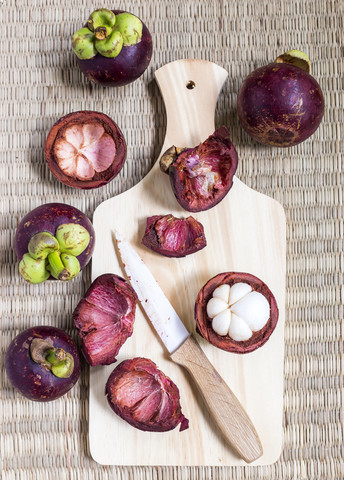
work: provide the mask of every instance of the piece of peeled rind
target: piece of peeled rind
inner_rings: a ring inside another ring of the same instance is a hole
[[[172,430],[179,424],[181,431],[188,428],[188,421],[182,413],[181,409],[179,391],[176,385],[149,359],[137,357],[133,359],[124,361],[115,368],[111,374],[106,384],[106,395],[110,406],[114,411],[118,415],[132,426],[144,431],[161,432]]]
[[[252,330],[242,318],[233,313],[232,313],[230,326],[229,327],[228,334],[233,340],[238,341],[245,341],[252,337]]]
[[[207,304],[207,315],[211,318],[213,318],[220,313],[228,309],[228,303],[218,298],[211,298]]]
[[[61,137],[55,141],[54,152],[58,166],[66,175],[77,178],[81,180],[91,180],[94,176],[96,172],[99,173],[106,171],[112,164],[116,156],[116,146],[112,137],[107,133],[101,123],[76,124],[69,126],[62,132]]]
[[[228,301],[229,305],[232,305],[241,299],[249,293],[253,291],[252,290],[251,286],[247,283],[240,282],[235,284],[230,287],[229,299]]]
[[[171,214],[166,215],[158,215],[147,218],[147,224],[145,233],[142,239],[142,244],[154,251],[162,255],[169,257],[183,257],[194,253],[200,250],[206,246],[206,241],[203,225],[191,216],[187,218],[176,218]]]
[[[216,288],[213,293],[213,297],[218,298],[224,301],[225,302],[229,303],[230,287],[228,284],[223,284]]]
[[[269,319],[270,315],[270,308],[269,303],[265,296],[258,292],[254,291],[254,292],[249,293],[244,297],[233,305],[231,307],[232,313],[240,317],[247,325],[253,332],[260,330],[266,324]]]
[[[116,361],[116,357],[120,349],[127,339],[132,335],[133,331],[137,298],[136,294],[130,285],[122,278],[114,274],[103,274],[96,278],[84,296],[80,301],[73,313],[73,319],[81,340],[82,350],[86,360],[91,366],[102,365],[108,365]]]
[[[223,336],[227,335],[230,327],[232,315],[231,310],[227,309],[215,316],[212,321],[212,327],[213,329],[218,335]]]

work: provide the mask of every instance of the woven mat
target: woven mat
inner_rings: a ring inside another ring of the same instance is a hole
[[[2,416],[1,453],[4,480],[21,479],[122,479],[238,479],[343,479],[343,331],[343,182],[343,93],[341,89],[343,70],[343,4],[339,1],[210,1],[154,0],[143,2],[128,1],[104,6],[128,9],[145,20],[154,37],[154,58],[144,76],[132,85],[117,90],[95,87],[82,78],[70,50],[70,37],[96,6],[91,0],[0,0],[2,40],[0,44],[1,224],[0,236],[1,260],[1,412]],[[90,458],[87,442],[88,418],[88,371],[85,366],[80,382],[68,395],[53,403],[39,404],[27,401],[13,390],[4,374],[3,355],[11,339],[24,328],[39,324],[51,324],[65,329],[75,337],[70,315],[90,282],[90,268],[71,283],[48,282],[39,286],[28,285],[19,278],[12,242],[17,223],[30,209],[53,200],[69,203],[91,215],[100,202],[133,186],[149,171],[161,148],[166,127],[163,104],[152,73],[166,62],[187,57],[211,60],[228,70],[229,78],[220,97],[216,114],[216,124],[229,126],[240,160],[238,176],[248,185],[279,200],[285,206],[288,223],[287,298],[284,415],[284,446],[280,461],[267,467],[219,468],[122,468],[100,466]],[[306,50],[313,61],[312,72],[323,88],[327,107],[322,124],[313,137],[297,147],[286,149],[267,148],[254,143],[239,126],[235,109],[236,95],[243,78],[256,67],[262,66],[290,47]],[[82,109],[98,110],[106,113],[120,125],[128,144],[128,159],[119,176],[106,187],[84,192],[66,187],[53,178],[45,164],[43,148],[47,133],[54,122],[64,114]]]

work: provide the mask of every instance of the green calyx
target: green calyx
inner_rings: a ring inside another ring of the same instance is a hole
[[[126,46],[134,45],[140,42],[142,35],[143,25],[141,21],[135,16],[131,14],[127,13],[121,13],[116,16],[116,27],[121,34],[123,38],[123,45]]]
[[[28,253],[24,254],[19,264],[19,271],[23,278],[27,281],[34,284],[41,283],[48,279],[50,275],[59,280],[66,281],[70,280],[76,277],[80,271],[80,264],[77,257],[88,247],[90,240],[90,236],[87,230],[82,226],[78,224],[62,224],[57,228],[54,236],[48,232],[39,232],[31,238],[28,247]]]
[[[111,35],[103,40],[95,40],[95,46],[98,52],[102,55],[109,58],[115,58],[120,52],[123,46],[123,40],[122,36],[119,31],[114,30]]]
[[[90,236],[88,231],[82,226],[78,224],[62,224],[56,229],[55,236],[59,246],[61,252],[76,256],[80,255],[87,247],[90,241]]]
[[[93,33],[87,28],[82,28],[73,35],[72,42],[72,48],[74,52],[79,58],[84,59],[90,59],[94,57],[97,53],[95,48],[94,43],[95,38]]]
[[[115,15],[111,10],[105,9],[98,9],[91,14],[87,23],[87,27],[81,29],[73,35],[72,44],[73,51],[80,59],[84,60],[92,58],[98,53],[109,58],[114,58],[118,56],[121,51],[123,46],[131,46],[140,42],[142,37],[143,24],[136,16],[126,12]]]
[[[90,31],[94,32],[100,27],[105,27],[114,28],[116,21],[116,16],[111,10],[107,9],[96,9],[90,16],[88,20],[87,25]]]
[[[30,345],[30,354],[33,361],[48,370],[58,378],[67,378],[71,376],[74,370],[74,359],[72,355],[61,348],[55,348],[51,342],[40,338],[34,338]]]
[[[310,60],[307,54],[299,50],[293,49],[295,50],[290,50],[279,56],[275,61],[277,63],[286,63],[292,65],[294,65],[304,70],[308,73],[310,72]]]

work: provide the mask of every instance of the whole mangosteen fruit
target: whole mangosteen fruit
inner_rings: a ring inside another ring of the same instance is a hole
[[[268,145],[282,147],[290,147],[302,142],[312,135],[318,127],[322,119],[324,111],[324,100],[321,88],[316,80],[308,73],[310,62],[307,55],[297,50],[292,50],[277,58],[275,62],[254,71],[245,79],[239,91],[237,101],[237,109],[240,122],[246,132],[253,138],[259,142]]]
[[[76,208],[70,205],[59,203],[50,203],[39,206],[27,214],[20,222],[15,233],[14,246],[16,254],[19,260],[19,272],[25,280],[31,283],[42,283],[50,277],[64,281],[71,280],[85,267],[90,260],[94,249],[95,235],[92,224],[86,215]]]
[[[128,12],[119,10],[110,10],[103,8],[95,11],[90,15],[86,26],[77,31],[73,36],[72,47],[81,70],[92,82],[106,86],[124,86],[134,81],[142,75],[150,63],[152,52],[152,38],[149,31],[143,22],[136,16]]]
[[[64,331],[58,328],[47,326],[36,326],[23,331],[13,339],[6,352],[5,363],[7,376],[14,387],[23,395],[31,400],[42,402],[52,401],[67,393],[76,383],[80,374],[80,362],[77,347],[71,337]]]

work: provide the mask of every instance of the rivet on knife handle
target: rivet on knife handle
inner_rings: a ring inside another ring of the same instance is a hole
[[[263,453],[262,445],[254,426],[239,401],[212,365],[194,338],[190,336],[186,340],[176,351],[171,354],[171,358],[177,363],[185,367],[193,378],[206,405],[215,422],[226,440],[237,453],[242,458],[249,464],[259,458]]]

